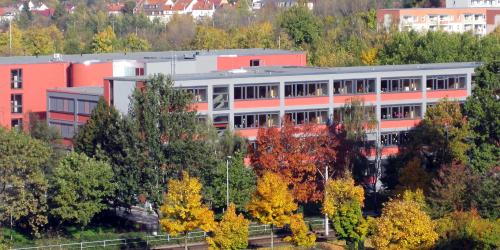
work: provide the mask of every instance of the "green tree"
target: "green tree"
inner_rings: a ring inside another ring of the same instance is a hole
[[[114,51],[115,49],[114,47],[116,43],[117,39],[115,34],[111,26],[108,26],[102,31],[94,35],[92,42],[92,52],[95,53],[109,53]]]
[[[10,45],[10,35],[8,29],[6,32],[2,32],[0,35],[0,53],[5,56],[6,55],[24,55],[23,39],[24,31],[18,27],[18,26],[13,23],[11,29],[11,36],[12,42]]]
[[[124,50],[128,52],[129,51],[133,52],[138,51],[147,51],[149,50],[151,46],[147,40],[143,39],[132,33],[127,36],[123,41],[123,46]]]
[[[164,198],[164,203],[160,209],[162,216],[160,220],[161,225],[165,231],[174,236],[180,233],[184,233],[184,245],[186,250],[188,249],[187,242],[188,232],[198,228],[205,231],[211,231],[215,228],[214,214],[208,207],[202,204],[202,197],[201,193],[202,185],[197,178],[192,177],[191,178],[187,172],[184,172],[181,180],[170,179],[168,183],[167,192]]]
[[[141,146],[138,142],[137,136],[137,132],[130,120],[121,117],[118,111],[113,107],[108,105],[105,100],[101,98],[92,112],[89,121],[81,128],[80,128],[74,138],[74,148],[76,152],[83,153],[89,157],[99,160],[107,162],[111,165],[113,172],[113,183],[116,183],[115,193],[112,197],[114,206],[130,207],[136,203],[136,197],[141,193],[141,161],[142,157],[141,152]]]
[[[475,171],[484,172],[489,170],[493,167],[499,166],[500,162],[500,148],[497,146],[500,145],[500,118],[495,114],[500,114],[500,103],[498,100],[498,89],[500,89],[500,77],[498,73],[500,70],[500,62],[492,62],[480,67],[476,71],[475,85],[472,91],[472,95],[468,97],[465,103],[465,114],[472,130],[472,138],[473,142],[470,149],[469,154],[470,158],[469,162]]]
[[[229,192],[230,202],[234,203],[235,207],[240,211],[246,211],[246,205],[250,202],[251,196],[254,193],[256,185],[256,176],[253,170],[244,165],[244,155],[240,152],[236,152],[234,156],[229,161]],[[215,174],[209,176],[210,180],[210,186],[206,188],[205,193],[207,193],[207,199],[211,200],[212,206],[218,210],[221,210],[226,207],[226,163],[218,164],[217,168],[214,173]]]
[[[327,182],[325,189],[326,197],[325,195],[323,206],[323,212],[329,216],[333,223],[337,236],[341,239],[346,240],[348,246],[351,248],[357,249],[359,242],[364,240],[368,229],[368,225],[362,214],[362,209],[364,198],[364,191],[362,187],[354,185],[354,180],[350,178],[345,179],[331,180]]]
[[[196,29],[196,34],[193,41],[193,47],[197,49],[202,49],[206,50],[215,49],[222,49],[229,48],[230,42],[229,35],[223,30],[212,27],[206,26],[198,26]]]
[[[228,249],[232,250],[241,249],[247,249],[248,243],[248,238],[250,221],[246,220],[242,214],[236,214],[236,209],[235,205],[231,203],[224,214],[222,219],[216,226],[213,232],[213,237],[208,237],[207,241],[210,246],[210,249]]]
[[[280,227],[289,224],[294,211],[297,210],[297,205],[294,201],[291,193],[286,185],[283,185],[284,181],[279,175],[266,171],[260,179],[258,179],[256,192],[254,194],[251,201],[247,206],[250,213],[257,221],[263,224],[271,225],[271,248],[274,248],[274,238],[273,234],[274,226]]]
[[[292,7],[283,12],[279,18],[280,27],[286,30],[294,42],[296,47],[300,47],[305,44],[312,44],[319,40],[320,36],[320,24],[316,18],[310,10],[306,6],[300,5]]]
[[[8,131],[0,127],[0,221],[9,222],[11,227],[14,225],[28,229],[33,235],[38,237],[41,229],[48,221],[46,216],[47,206],[46,196],[48,185],[44,171],[45,164],[48,162],[51,152],[50,148],[46,144],[39,140],[33,139],[29,136],[20,132],[14,130]]]
[[[58,28],[52,25],[48,27],[34,27],[27,29],[24,33],[22,41],[25,52],[29,55],[43,55],[52,54],[58,52],[62,52],[63,39],[63,35],[58,29]]]
[[[79,225],[83,228],[90,222],[95,215],[108,207],[105,201],[106,197],[112,195],[114,191],[115,185],[112,181],[113,175],[112,169],[107,163],[89,158],[86,155],[77,153],[70,153],[63,159],[55,169],[51,181],[51,214],[61,220],[75,223]]]

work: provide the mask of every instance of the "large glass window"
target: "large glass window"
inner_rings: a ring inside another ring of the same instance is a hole
[[[426,86],[427,90],[436,90],[457,89],[465,89],[466,87],[466,75],[446,75],[442,76],[428,76],[427,79]]]
[[[421,105],[399,105],[395,106],[382,106],[381,109],[381,120],[398,119],[416,119],[421,117],[422,116],[421,111]]]
[[[221,86],[217,87],[213,87],[213,109],[216,110],[222,110],[229,109],[229,100],[228,87],[226,86]]]
[[[49,107],[50,111],[58,112],[73,113],[75,108],[74,105],[74,100],[65,98],[50,97],[49,102]]]
[[[279,84],[267,84],[263,85],[256,85],[234,86],[234,99],[237,100],[261,99],[266,99],[279,98]]]
[[[93,109],[97,106],[97,102],[91,101],[82,100],[78,100],[78,114],[85,115],[90,115]]]
[[[299,83],[286,83],[285,86],[285,97],[293,97],[314,96],[328,96],[328,83],[326,82],[301,82]]]
[[[356,79],[352,80],[335,80],[333,84],[334,91],[334,95],[356,94],[375,93],[375,79]]]
[[[351,111],[342,107],[343,108],[334,108],[333,113],[333,121],[336,123],[342,123],[345,119],[350,117],[351,113]],[[372,106],[365,106],[363,111],[364,113],[365,119],[371,119],[375,117],[375,106],[371,105]]]
[[[279,126],[279,113],[252,113],[250,114],[235,114],[234,117],[234,127],[237,128],[249,128],[268,127]]]
[[[186,88],[186,91],[192,94],[194,99],[194,102],[207,102],[207,88],[205,87],[197,87],[195,88]]]
[[[228,128],[229,120],[229,115],[227,114],[218,114],[213,116],[213,123],[214,127],[218,130],[219,134],[220,134],[225,130]]]
[[[22,99],[23,99],[21,94],[11,94],[11,112],[14,113],[21,113],[23,112],[22,105]]]
[[[12,69],[11,72],[11,89],[18,89],[22,88],[22,69]]]
[[[51,122],[50,125],[56,127],[60,132],[62,137],[65,138],[73,138],[75,131],[74,125],[70,124],[66,124],[60,123]]]
[[[409,92],[418,91],[422,88],[420,88],[421,82],[421,78],[413,77],[401,77],[399,78],[382,78],[381,81],[381,91],[382,93],[387,92]]]
[[[299,125],[307,123],[322,124],[326,124],[328,121],[328,111],[326,110],[306,110],[302,111],[286,111],[285,114],[286,119],[288,119],[294,123],[294,124]]]

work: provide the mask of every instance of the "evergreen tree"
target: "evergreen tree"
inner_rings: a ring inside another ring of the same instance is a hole
[[[498,91],[500,88],[500,62],[496,61],[485,65],[476,70],[476,74],[475,85],[472,91],[472,95],[468,97],[465,106],[465,113],[472,130],[472,142],[469,154],[470,159],[469,161],[473,169],[480,172],[486,172],[492,168],[500,165],[500,118],[498,114],[500,114],[500,105]]]
[[[113,178],[113,182],[117,184],[115,195],[112,196],[113,202],[115,206],[120,206],[129,207],[137,203],[136,197],[141,193],[141,179],[142,166],[140,163],[142,149],[137,139],[137,133],[132,123],[127,118],[122,118],[117,110],[113,107],[108,105],[105,100],[101,98],[91,114],[89,121],[82,127],[74,137],[74,148],[76,152],[83,153],[88,156],[103,161],[108,162],[111,166],[114,173]]]

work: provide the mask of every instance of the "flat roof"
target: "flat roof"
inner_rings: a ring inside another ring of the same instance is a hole
[[[94,54],[61,54],[59,60],[54,60],[54,55],[32,56],[22,56],[0,57],[0,64],[34,64],[39,63],[62,62],[82,63],[86,61],[95,60],[91,63],[96,63],[97,61],[106,62],[117,60],[128,60],[153,61],[170,60],[174,58],[177,60],[194,60],[193,55],[200,56],[243,56],[262,55],[285,54],[303,54],[306,52],[288,50],[272,49],[254,48],[252,49],[234,49],[212,50],[173,51],[149,52],[112,53]]]
[[[324,68],[318,67],[286,66],[262,67],[256,67],[232,70],[228,71],[221,71],[205,73],[183,74],[176,74],[171,78],[175,81],[199,80],[210,79],[244,78],[282,76],[315,75],[336,74],[358,73],[379,72],[409,71],[420,70],[432,70],[466,68],[474,68],[483,64],[479,62],[460,62],[458,63],[443,63],[421,64],[393,65],[369,66],[341,67]],[[104,78],[109,80],[128,81],[143,81],[148,79],[148,76],[131,76],[127,77],[110,77]]]
[[[99,96],[104,94],[104,90],[103,87],[95,87],[87,86],[85,87],[74,87],[58,88],[48,89],[49,92],[58,92],[71,93],[80,94],[95,95],[99,95]]]

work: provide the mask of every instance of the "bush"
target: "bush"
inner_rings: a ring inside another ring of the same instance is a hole
[[[493,221],[481,218],[476,210],[473,210],[468,212],[452,212],[437,221],[437,231],[439,235],[439,240],[437,245],[437,249],[498,249],[500,246],[500,221]]]
[[[289,226],[292,232],[292,236],[288,236],[284,238],[285,241],[290,242],[297,246],[307,247],[311,247],[315,245],[316,237],[314,233],[310,233],[308,228],[304,221],[303,216],[302,214],[296,214],[291,217],[290,225]]]

